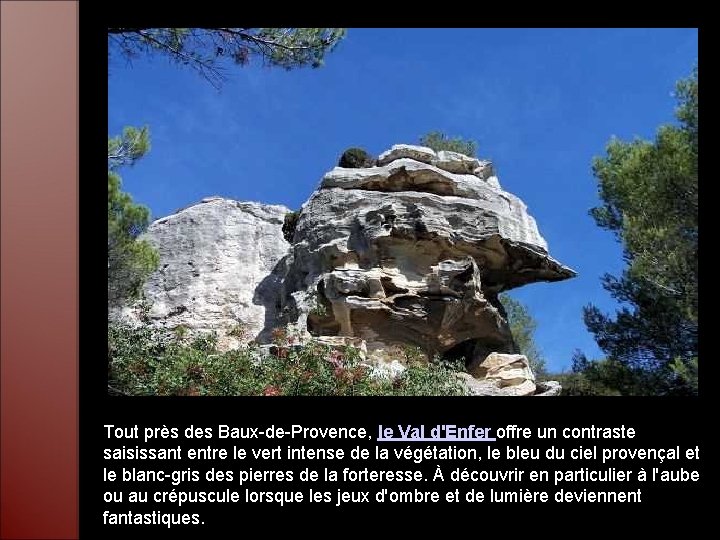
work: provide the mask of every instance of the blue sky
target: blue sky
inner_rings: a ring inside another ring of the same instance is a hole
[[[596,226],[587,211],[599,202],[590,164],[593,156],[601,155],[610,136],[652,138],[659,124],[673,121],[675,81],[688,75],[697,59],[697,29],[351,29],[322,68],[287,71],[262,67],[258,59],[245,68],[228,67],[228,80],[219,92],[193,71],[175,66],[160,58],[134,60],[131,67],[117,58],[110,62],[108,110],[109,134],[118,134],[125,125],[150,125],[153,150],[133,167],[121,170],[125,189],[150,208],[155,219],[210,195],[285,205],[294,210],[306,200],[346,147],[361,146],[376,155],[396,143],[414,143],[431,129],[479,141],[479,157],[494,161],[502,187],[525,200],[555,258],[579,271],[578,278],[558,283],[536,283],[513,291],[513,295],[527,305],[539,324],[535,338],[553,371],[569,367],[573,350],[579,348],[592,358],[602,355],[581,319],[582,306],[591,302],[610,312],[617,306],[599,284],[603,273],[619,273],[623,266],[621,249],[610,234]]]

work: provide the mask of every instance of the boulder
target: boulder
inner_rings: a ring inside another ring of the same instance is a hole
[[[471,157],[460,153],[446,150],[437,152],[437,157],[431,163],[435,166],[448,172],[462,174],[472,174],[476,169],[480,167],[480,161],[476,158]]]
[[[480,160],[478,166],[473,170],[473,174],[483,180],[487,181],[491,177],[495,176],[494,168],[492,162],[487,160]]]
[[[513,395],[530,395],[535,393],[536,388],[534,375],[529,365],[528,359],[524,355],[516,354],[505,354],[493,352],[484,358],[476,357],[471,360],[467,367],[468,372],[476,378],[492,382],[499,388],[505,389]]]
[[[504,387],[497,384],[497,382],[492,380],[478,379],[467,373],[458,373],[457,375],[468,388],[472,396],[503,396],[507,397],[516,396],[531,396],[535,390],[535,384],[529,381],[520,385],[506,386]]]
[[[400,144],[392,146],[390,150],[382,153],[378,158],[378,165],[382,166],[398,159],[407,158],[424,163],[429,164],[438,157],[435,151],[428,147]]]
[[[545,381],[541,382],[536,382],[536,391],[535,396],[540,396],[545,397],[561,395],[562,388],[559,382],[555,381]]]
[[[216,197],[209,197],[196,204],[157,220],[150,225],[144,237],[159,250],[160,266],[150,277],[142,291],[151,308],[149,315],[154,324],[167,328],[184,326],[192,333],[216,331],[219,335],[221,348],[230,348],[251,339],[265,339],[274,326],[282,276],[278,263],[289,253],[290,245],[283,237],[282,229],[284,217],[290,210],[282,206],[237,201]]]

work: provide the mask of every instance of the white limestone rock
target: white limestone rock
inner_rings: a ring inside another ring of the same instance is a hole
[[[150,276],[143,290],[145,298],[152,305],[149,315],[156,325],[168,328],[184,326],[193,333],[216,331],[219,335],[221,348],[229,348],[258,337],[274,325],[282,276],[278,263],[288,254],[290,246],[282,236],[283,218],[290,211],[285,207],[211,197],[152,223],[144,236],[159,250],[160,262],[158,270]]]
[[[417,161],[429,164],[437,158],[437,153],[429,147],[401,144],[392,146],[390,150],[383,152],[378,158],[378,165],[383,166],[397,159],[408,158]]]
[[[520,385],[503,387],[498,385],[496,381],[483,379],[478,379],[467,373],[460,372],[457,376],[468,388],[472,396],[503,396],[507,397],[516,396],[531,396],[535,390],[535,384],[528,382]]]
[[[487,160],[480,160],[478,166],[473,170],[473,174],[478,177],[482,180],[486,180],[491,177],[495,175],[494,168],[492,162]]]
[[[536,391],[535,396],[546,397],[561,395],[562,387],[559,382],[555,381],[545,381],[536,383]]]
[[[480,165],[480,161],[476,158],[470,157],[460,153],[446,150],[437,152],[437,158],[430,163],[435,166],[449,172],[459,174],[472,174]]]
[[[493,352],[484,359],[476,358],[468,364],[468,372],[478,379],[494,382],[497,387],[515,395],[531,395],[535,393],[535,377],[529,365],[528,359],[523,355],[517,354],[505,354]]]

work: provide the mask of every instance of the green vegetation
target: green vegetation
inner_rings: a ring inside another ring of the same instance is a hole
[[[581,352],[576,351],[573,359],[571,372],[551,376],[562,384],[562,395],[577,396],[608,396],[635,395],[645,383],[637,373],[615,360],[609,359],[590,361]]]
[[[212,334],[188,342],[176,332],[159,330],[146,326],[135,328],[120,324],[108,324],[108,351],[109,389],[114,394],[137,395],[242,395],[247,396],[306,395],[324,396],[397,395],[464,395],[468,392],[451,369],[444,366],[417,360],[411,361],[403,374],[393,379],[371,376],[370,369],[361,362],[358,351],[351,347],[338,350],[313,342],[302,345],[293,345],[294,339],[281,329],[274,333],[275,344],[268,353],[253,345],[222,353],[217,350],[217,337]]]
[[[328,316],[328,310],[320,297],[316,294],[313,299],[313,303],[312,307],[309,312],[310,314],[320,318],[324,318]]]
[[[545,361],[535,341],[534,334],[537,327],[537,322],[532,316],[526,306],[517,300],[506,294],[502,294],[499,299],[506,311],[508,323],[510,327],[513,338],[521,354],[526,356],[537,379],[547,379],[547,373],[545,365]]]
[[[191,67],[215,87],[219,87],[225,79],[224,71],[221,61],[227,59],[237,65],[243,66],[249,63],[252,57],[258,57],[267,65],[290,69],[307,66],[315,68],[322,66],[326,52],[331,52],[344,37],[346,30],[342,28],[108,28],[108,42],[126,61],[142,55],[160,55],[177,64]]]
[[[240,340],[246,340],[250,337],[250,333],[245,325],[240,321],[235,324],[228,330],[227,335],[236,338]]]
[[[382,395],[413,396],[466,396],[471,394],[455,375],[456,371],[446,366],[433,362],[418,362],[410,362],[403,374],[390,382],[391,390]]]
[[[132,165],[150,150],[150,139],[149,130],[147,126],[140,129],[129,126],[123,129],[122,135],[114,137],[108,137],[108,169],[113,170],[125,165]]]
[[[599,188],[602,205],[590,211],[598,226],[613,232],[622,245],[627,266],[620,277],[604,275],[603,287],[623,305],[613,318],[590,304],[584,310],[585,323],[608,358],[604,361],[580,363],[577,372],[590,375],[607,387],[624,394],[641,395],[697,394],[698,324],[698,73],[696,68],[689,78],[678,83],[676,95],[679,105],[676,114],[679,124],[660,126],[654,141],[636,140],[627,143],[613,138],[606,148],[606,156],[594,159],[593,169]],[[620,378],[616,369],[608,370],[604,366],[622,366]],[[627,373],[632,375],[633,384],[626,384]]]
[[[361,148],[353,147],[344,151],[339,160],[338,165],[339,167],[350,168],[362,168],[374,166],[376,161],[368,152]]]
[[[446,150],[460,153],[472,157],[476,157],[477,153],[478,143],[473,140],[467,140],[460,137],[451,138],[443,133],[436,131],[428,133],[420,138],[420,144],[436,151]]]
[[[137,298],[145,280],[158,266],[159,258],[155,249],[146,240],[138,240],[138,236],[145,231],[149,223],[150,215],[149,209],[144,206],[134,203],[132,197],[121,190],[122,180],[115,170],[121,166],[131,166],[150,149],[148,127],[140,129],[128,127],[123,130],[122,136],[108,138],[108,306],[112,307]]]

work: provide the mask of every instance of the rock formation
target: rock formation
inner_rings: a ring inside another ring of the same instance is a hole
[[[491,163],[452,152],[398,144],[380,156],[375,165],[362,168],[335,168],[326,174],[299,214],[291,245],[283,239],[282,226],[287,208],[211,198],[153,223],[146,235],[160,250],[161,266],[144,289],[153,306],[150,316],[160,324],[218,331],[228,348],[247,338],[265,342],[273,327],[293,325],[299,333],[338,343],[353,343],[367,351],[367,358],[380,366],[392,362],[397,369],[397,350],[408,345],[419,348],[426,357],[464,358],[477,394],[528,395],[537,391],[526,357],[518,355],[498,295],[502,291],[537,281],[558,281],[574,276],[574,272],[551,257],[533,219],[520,199],[502,190]],[[240,322],[245,334],[231,331]]]
[[[144,296],[150,306],[149,317],[155,324],[170,328],[182,326],[195,333],[217,331],[221,348],[229,349],[254,338],[264,338],[276,324],[278,299],[282,277],[282,262],[291,248],[282,236],[283,217],[290,211],[286,207],[234,201],[217,197],[209,197],[196,204],[153,222],[145,235],[159,251],[161,265],[144,286]]]
[[[572,277],[574,272],[548,256],[547,245],[521,200],[501,189],[491,163],[451,152],[435,152],[428,148],[398,145],[379,157],[379,166],[349,169],[337,167],[325,175],[319,188],[302,208],[293,240],[293,249],[284,283],[286,320],[317,336],[334,335],[358,337],[366,341],[369,358],[390,361],[398,347],[417,346],[430,358],[436,355],[465,358],[470,373],[488,379],[480,367],[490,353],[517,353],[497,294],[505,290],[536,281],[555,281]],[[518,357],[489,370],[500,387],[513,386],[518,393],[534,392],[533,376],[524,359],[524,377],[518,376]]]

